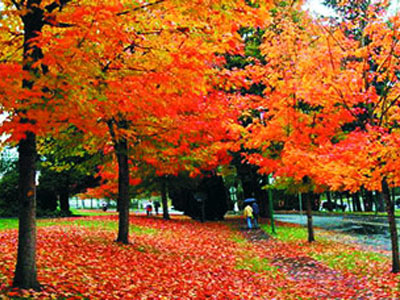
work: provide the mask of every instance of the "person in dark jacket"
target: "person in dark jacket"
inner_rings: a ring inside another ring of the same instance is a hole
[[[160,202],[159,201],[155,201],[154,204],[155,212],[157,216],[159,214]]]
[[[254,226],[252,226],[256,229],[259,228],[258,220],[259,214],[259,207],[257,203],[258,202],[254,202],[252,203],[253,215],[253,220]]]

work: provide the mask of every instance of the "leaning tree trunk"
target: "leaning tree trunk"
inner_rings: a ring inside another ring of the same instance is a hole
[[[390,231],[392,248],[392,273],[396,273],[400,272],[399,249],[397,231],[396,222],[393,207],[390,198],[390,193],[388,185],[386,179],[382,179],[382,197],[385,201],[388,219]]]
[[[129,244],[129,173],[128,156],[128,152],[127,139],[122,138],[116,143],[115,147],[118,164],[118,194],[119,216],[119,221],[117,242],[121,242],[125,244]]]
[[[312,217],[312,208],[311,201],[312,193],[310,192],[311,193],[307,193],[306,199],[307,213],[307,220],[308,238],[308,242],[312,242],[315,241],[313,228]]]
[[[168,220],[170,219],[170,217],[168,209],[167,189],[166,182],[167,178],[163,177],[161,179],[161,195],[163,211],[163,219]]]
[[[14,287],[29,289],[40,289],[40,285],[37,279],[36,256],[36,191],[35,180],[37,152],[36,147],[36,137],[33,132],[27,131],[24,138],[19,141],[19,164],[18,168],[19,174],[19,184],[18,188],[19,206],[18,252],[15,273],[13,283]],[[34,63],[38,61],[43,57],[42,50],[35,45],[31,44],[30,41],[38,36],[42,29],[44,24],[43,17],[43,10],[39,8],[35,0],[28,0],[24,7],[26,11],[21,17],[23,24],[24,39],[23,50],[23,70],[36,75],[36,78],[40,74],[39,70],[32,67]],[[23,88],[31,90],[35,82],[24,79],[22,84]],[[21,110],[21,123],[35,123],[35,121],[23,117],[25,111]],[[42,66],[42,71],[46,70],[45,66]],[[21,8],[16,5],[19,10]]]

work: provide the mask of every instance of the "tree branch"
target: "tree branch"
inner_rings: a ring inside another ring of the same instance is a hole
[[[21,8],[21,4],[23,0],[21,0],[21,3],[19,3],[15,0],[11,0],[14,5],[17,9],[18,10],[22,9]]]
[[[60,1],[55,1],[52,3],[46,6],[45,7],[46,11],[50,13],[54,11],[54,10],[58,8],[60,12],[62,9],[67,3],[73,1],[71,0],[58,0]]]
[[[76,25],[65,23],[55,23],[47,20],[45,21],[44,22],[45,25],[50,25],[51,27],[62,28],[68,28],[73,27]]]
[[[157,0],[157,1],[150,3],[145,4],[141,6],[136,7],[132,9],[121,12],[116,15],[118,16],[125,15],[131,12],[132,12],[147,8],[148,7],[156,5],[165,1],[166,0]]]

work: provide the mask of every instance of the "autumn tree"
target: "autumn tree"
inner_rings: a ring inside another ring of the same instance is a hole
[[[96,176],[98,166],[103,163],[103,152],[89,152],[84,145],[84,135],[73,127],[69,127],[59,133],[58,138],[50,137],[45,137],[38,140],[38,152],[40,156],[40,162],[39,169],[40,173],[38,191],[38,201],[45,202],[45,199],[40,199],[41,196],[52,195],[59,201],[54,204],[59,204],[60,212],[64,215],[71,215],[69,204],[69,197],[83,192],[88,188],[93,187],[99,184],[99,180]]]
[[[49,49],[49,54],[42,60],[55,67],[49,71],[59,74],[69,74],[70,96],[81,99],[86,105],[78,108],[79,115],[76,119],[76,126],[91,134],[103,138],[103,144],[112,143],[118,161],[120,217],[118,240],[128,244],[129,158],[134,147],[146,147],[149,139],[153,139],[157,136],[167,139],[172,144],[179,142],[182,149],[197,141],[185,142],[185,131],[192,131],[200,124],[184,122],[188,127],[177,126],[181,131],[173,130],[175,137],[166,133],[182,119],[200,120],[213,109],[213,115],[223,112],[228,100],[222,93],[216,94],[212,92],[214,85],[213,78],[222,59],[216,54],[239,49],[240,39],[236,32],[238,19],[245,23],[252,15],[252,10],[244,3],[240,2],[207,4],[194,2],[158,1],[151,3],[133,5],[129,2],[115,1],[105,4],[89,4],[75,8],[58,17],[57,22],[64,24],[73,19],[75,23],[67,30],[46,32],[41,38],[41,43]],[[207,137],[197,135],[198,142]],[[57,57],[65,57],[63,62],[57,61]],[[208,111],[202,112],[203,107],[209,107]]]
[[[355,18],[346,18],[332,22],[317,20],[293,13],[275,11],[276,16],[287,16],[283,18],[275,18],[270,31],[265,34],[266,41],[263,45],[268,63],[265,68],[254,67],[253,71],[267,86],[262,103],[265,108],[266,126],[253,126],[249,143],[254,147],[261,147],[263,155],[254,155],[248,159],[266,171],[275,170],[276,176],[289,176],[300,179],[307,175],[318,186],[327,186],[334,190],[348,190],[356,193],[362,186],[367,189],[388,192],[388,186],[397,186],[399,176],[396,168],[398,151],[398,57],[398,17],[388,17],[385,12],[385,4],[375,3],[367,6],[362,14],[355,14]],[[385,198],[391,230],[393,258],[392,272],[399,272],[397,237],[393,208],[390,198],[386,194]],[[360,23],[365,24],[364,31],[359,31]],[[278,152],[273,145],[279,145]],[[284,53],[279,49],[286,49]]]
[[[18,145],[19,159],[18,163],[19,173],[19,229],[17,262],[13,286],[19,287],[39,289],[36,272],[36,226],[35,217],[36,211],[35,174],[37,157],[36,142],[36,137],[51,129],[55,123],[65,119],[67,114],[60,109],[61,102],[54,90],[49,88],[43,80],[43,76],[48,72],[48,66],[39,62],[43,57],[43,49],[34,42],[46,26],[63,26],[53,22],[53,15],[63,10],[69,0],[53,1],[34,0],[22,1],[3,1],[0,31],[1,31],[0,70],[2,81],[0,85],[0,103],[2,110],[8,114],[8,118],[2,127],[2,132],[11,134],[9,140]]]

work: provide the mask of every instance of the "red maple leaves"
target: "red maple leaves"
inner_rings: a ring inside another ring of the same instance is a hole
[[[188,219],[178,217],[170,221],[141,217],[131,217],[133,244],[124,245],[113,242],[117,216],[100,216],[102,217],[73,218],[52,221],[52,226],[38,228],[38,277],[44,288],[41,292],[9,290],[16,252],[14,244],[16,237],[16,230],[8,230],[0,232],[0,283],[3,296],[24,295],[39,299],[59,298],[74,299],[251,299],[316,299],[321,296],[327,299],[351,299],[362,296],[366,299],[376,299],[380,297],[398,297],[400,292],[395,289],[400,280],[388,271],[388,259],[382,256],[380,260],[371,259],[358,248],[324,239],[311,245],[297,240],[280,241],[272,239],[252,242],[239,238],[240,233],[232,231],[226,224],[220,223],[199,224]],[[349,266],[349,257],[354,257],[354,262]]]

